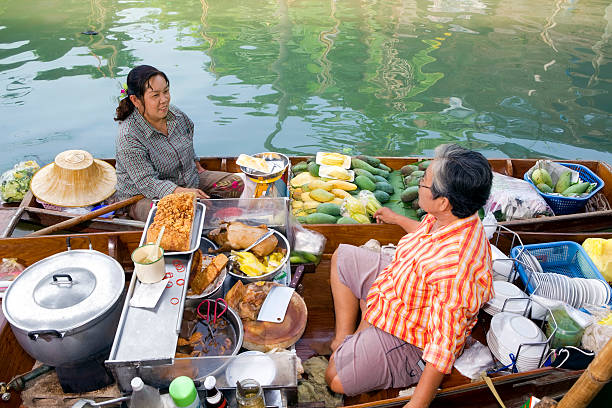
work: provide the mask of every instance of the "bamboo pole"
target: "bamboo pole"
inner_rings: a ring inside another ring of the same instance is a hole
[[[145,197],[142,195],[137,195],[121,201],[114,203],[91,212],[59,223],[34,232],[28,235],[28,237],[47,235],[62,229],[69,228],[83,222],[107,213],[127,206],[136,202]]]
[[[612,377],[612,339],[610,339],[601,351],[597,355],[580,377],[565,395],[556,407],[558,408],[586,408],[601,389]]]

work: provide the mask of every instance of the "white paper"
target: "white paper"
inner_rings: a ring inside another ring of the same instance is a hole
[[[132,307],[146,308],[150,309],[155,307],[163,292],[168,282],[168,279],[164,279],[159,282],[148,284],[140,282],[139,281],[128,304]]]

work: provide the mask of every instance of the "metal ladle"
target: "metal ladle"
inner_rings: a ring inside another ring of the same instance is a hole
[[[120,402],[129,400],[130,396],[121,397],[112,399],[100,402],[96,402],[92,400],[86,399],[79,399],[76,403],[72,405],[72,408],[81,408],[96,407],[108,405],[112,405],[120,403]]]

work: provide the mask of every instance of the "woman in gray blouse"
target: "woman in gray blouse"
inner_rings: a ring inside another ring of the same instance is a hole
[[[120,102],[116,110],[115,120],[119,122],[119,130],[116,142],[117,199],[121,200],[142,193],[146,198],[127,208],[130,218],[145,221],[153,199],[158,199],[170,193],[187,192],[194,192],[198,198],[218,197],[223,198],[232,198],[239,197],[244,188],[243,180],[239,174],[205,170],[200,164],[193,147],[194,124],[188,116],[170,103],[169,81],[166,75],[152,66],[143,65],[133,68],[128,75],[126,95]]]

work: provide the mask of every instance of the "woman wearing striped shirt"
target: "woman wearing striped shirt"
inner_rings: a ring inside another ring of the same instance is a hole
[[[330,280],[336,317],[335,336],[331,345],[333,352],[325,378],[333,391],[352,395],[376,389],[399,388],[419,383],[407,407],[425,407],[429,405],[445,374],[449,374],[475,322],[479,309],[492,295],[491,255],[489,244],[477,214],[478,209],[484,205],[490,193],[492,174],[487,160],[480,154],[455,145],[443,145],[436,149],[434,158],[419,186],[419,204],[428,214],[420,223],[383,208],[374,214],[377,221],[399,225],[409,233],[400,240],[393,256],[347,245],[340,245],[333,255]],[[362,320],[356,323],[361,308]]]
[[[123,199],[142,193],[146,198],[128,207],[128,213],[132,218],[145,221],[153,199],[159,199],[170,193],[194,192],[198,198],[220,197],[225,198],[239,197],[244,187],[244,182],[238,174],[205,170],[200,164],[193,147],[194,124],[188,116],[170,103],[169,81],[166,75],[152,66],[142,65],[132,69],[128,75],[126,97],[121,100],[117,109],[115,120],[120,122],[116,145],[117,199]]]

